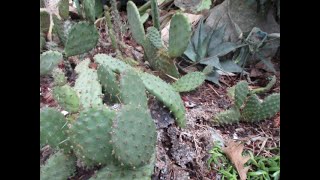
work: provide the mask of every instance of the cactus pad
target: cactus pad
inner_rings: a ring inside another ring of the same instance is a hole
[[[82,54],[91,50],[95,47],[98,41],[99,35],[97,30],[93,24],[90,24],[86,22],[80,22],[74,25],[73,25],[67,37],[67,40],[65,44],[65,48],[64,50],[67,57]]]
[[[46,164],[40,167],[40,180],[50,180],[54,179],[59,180],[65,180],[67,179],[75,173],[76,169],[76,159],[72,156],[63,154],[63,153],[59,151],[53,155],[47,160]]]
[[[158,4],[157,0],[151,0],[151,11],[153,23],[153,25],[159,32],[160,30],[160,18]]]
[[[57,34],[61,42],[65,45],[67,37],[66,36],[64,29],[64,22],[57,17],[57,16],[53,14],[52,16],[54,25],[53,28],[53,32]]]
[[[95,62],[96,62],[101,65],[106,66],[112,70],[113,71],[117,73],[121,73],[127,69],[131,69],[133,68],[129,65],[125,63],[118,59],[117,59],[105,54],[96,54],[94,57]]]
[[[58,64],[62,61],[63,57],[61,53],[56,51],[46,51],[40,55],[40,75],[45,75],[51,73],[51,72],[54,68],[58,66]]]
[[[59,14],[62,19],[68,19],[69,15],[69,0],[60,0],[60,2],[58,4]]]
[[[66,84],[67,83],[67,79],[63,71],[59,68],[55,68],[52,72],[52,75],[54,79],[54,85],[57,86],[62,86]]]
[[[59,104],[62,108],[69,112],[74,113],[78,112],[79,110],[80,105],[79,98],[74,90],[67,84],[63,86],[58,86],[53,88],[53,94],[54,98]]]
[[[249,92],[248,85],[249,84],[245,81],[241,81],[237,83],[235,87],[235,96],[234,94],[235,100],[235,104],[238,109],[240,109],[240,108],[243,104],[246,99]]]
[[[111,164],[98,171],[98,173],[88,180],[106,180],[104,179],[113,180],[150,180],[151,177],[154,171],[155,155],[153,155],[151,159],[151,163],[148,163],[150,164],[138,168],[134,170],[126,169],[119,167],[115,166]]]
[[[191,72],[184,76],[179,79],[173,84],[172,85],[174,89],[178,92],[186,92],[194,90],[198,87],[205,81],[206,77],[206,76],[204,73],[200,72]]]
[[[125,105],[121,110],[114,122],[112,136],[113,151],[116,158],[124,167],[129,167],[135,169],[141,166],[148,164],[150,159],[155,151],[156,139],[157,137],[155,124],[151,116],[149,111],[141,107],[134,105]]]
[[[76,79],[74,88],[78,94],[80,98],[80,103],[82,106],[82,108],[99,107],[103,105],[102,100],[102,88],[99,82],[98,83],[98,78],[97,71],[88,67],[88,65],[90,61],[91,60],[87,59],[79,63],[75,69],[76,72],[79,73],[78,78]]]
[[[177,13],[172,17],[169,32],[169,46],[168,50],[169,56],[173,58],[181,56],[187,48],[192,31],[190,22],[189,22],[187,16],[186,18],[183,14]]]
[[[48,12],[44,11],[42,12],[40,12],[40,28],[41,32],[46,33],[48,32],[50,24],[50,16]]]
[[[159,49],[164,47],[163,44],[160,33],[155,27],[149,27],[147,30],[147,35],[149,40],[152,44],[154,46]]]
[[[136,72],[132,70],[127,70],[121,74],[120,84],[121,90],[120,94],[122,103],[124,104],[133,105],[137,107],[142,107],[140,108],[147,109],[148,107],[148,99],[147,99],[145,87],[142,81]]]
[[[100,65],[99,66],[97,72],[100,83],[102,86],[104,94],[108,97],[109,102],[114,103],[118,102],[119,101],[119,97],[118,97],[120,93],[119,85],[117,81],[116,75],[108,66]]]
[[[70,129],[70,140],[73,146],[73,148],[77,155],[80,155],[80,158],[87,158],[93,161],[97,164],[101,163],[102,164],[106,164],[111,159],[112,147],[109,143],[111,139],[110,133],[111,129],[112,121],[115,115],[114,112],[105,108],[99,109],[92,108],[88,110],[81,112],[78,118],[75,122]]]
[[[87,20],[91,22],[92,23],[96,22],[95,21],[95,15],[96,17],[95,10],[95,0],[84,0],[82,1],[85,14]]]
[[[218,123],[221,124],[230,124],[235,123],[240,121],[240,116],[241,118],[240,111],[235,107],[233,107],[225,111],[219,113],[214,117],[213,121]]]
[[[186,127],[185,108],[183,102],[178,92],[175,91],[171,85],[165,82],[161,79],[160,78],[150,74],[146,73],[141,73],[140,76],[147,90],[166,106],[168,107],[171,112],[172,112],[176,119],[176,121],[179,127]]]
[[[252,96],[251,94],[246,102],[246,104],[241,113],[242,119],[242,120],[250,122],[252,122],[253,119],[251,118],[257,113],[261,107],[261,103],[257,95],[256,94],[252,94]]]
[[[69,144],[67,140],[67,136],[66,131],[68,127],[66,125],[67,122],[62,114],[56,110],[52,108],[44,108],[40,110],[40,142],[41,146],[48,144],[51,147],[55,149],[56,148],[60,148],[67,152],[69,151]]]
[[[132,35],[135,40],[138,44],[143,45],[145,41],[145,33],[143,25],[141,21],[140,15],[138,10],[136,6],[132,1],[128,1],[127,6],[128,22],[130,26],[130,29],[132,33]]]

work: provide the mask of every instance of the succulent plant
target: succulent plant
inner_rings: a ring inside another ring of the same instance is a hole
[[[204,82],[206,77],[205,73],[201,72],[192,72],[190,73],[189,73],[184,76],[183,76],[174,83],[172,85],[174,89],[178,92],[186,92],[194,90],[198,87]]]
[[[57,67],[60,62],[62,61],[63,57],[61,53],[56,51],[46,51],[40,55],[40,75],[46,75],[51,73],[53,69]]]

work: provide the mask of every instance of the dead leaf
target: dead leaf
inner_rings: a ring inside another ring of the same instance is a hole
[[[241,180],[246,180],[248,169],[249,171],[249,165],[248,167],[244,167],[244,165],[250,158],[249,156],[243,157],[242,154],[244,146],[243,144],[234,142],[235,141],[229,141],[226,147],[222,149],[223,151],[227,156],[233,164],[237,170],[239,174]]]

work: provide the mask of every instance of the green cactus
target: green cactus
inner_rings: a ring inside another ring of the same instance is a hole
[[[203,83],[204,83],[205,79],[206,79],[206,75],[202,72],[191,72],[184,76],[183,76],[174,83],[173,82],[172,87],[178,92],[186,92],[194,90],[198,87]]]
[[[67,82],[67,78],[64,73],[60,68],[56,68],[52,71],[52,75],[54,79],[53,85],[58,86],[62,86],[66,84]]]
[[[154,47],[159,48],[157,49],[164,48],[163,42],[161,38],[161,36],[159,30],[158,30],[154,27],[149,27],[147,30],[147,37],[148,39]]]
[[[68,138],[66,132],[67,128],[66,123],[67,122],[62,114],[56,110],[52,108],[42,108],[40,111],[40,145],[41,147],[47,144],[48,145],[53,148],[56,149],[56,148],[61,149],[66,152],[70,151],[69,147],[69,143],[67,139]]]
[[[95,0],[83,0],[82,3],[83,3],[83,7],[85,14],[86,19],[90,22],[93,23],[95,22],[95,16],[96,18],[95,9]]]
[[[252,119],[252,118],[258,111],[261,107],[261,103],[258,96],[255,94],[253,94],[249,96],[246,102],[246,104],[241,113],[241,117],[244,121],[253,122]]]
[[[79,97],[77,96],[76,91],[71,88],[68,84],[61,86],[57,86],[53,88],[53,96],[54,98],[59,104],[62,108],[69,112],[74,113],[78,112],[80,107]]]
[[[125,105],[118,114],[114,122],[112,132],[112,142],[114,150],[113,151],[116,159],[120,162],[121,166],[130,168],[135,169],[144,165],[148,164],[151,158],[155,151],[156,139],[157,137],[155,124],[148,110],[137,106],[133,104],[131,105]]]
[[[146,94],[144,85],[142,81],[136,72],[132,70],[127,70],[121,74],[120,85],[121,90],[120,94],[121,100],[123,104],[132,105],[133,105],[140,108],[147,109],[148,107],[148,100]]]
[[[112,148],[111,144],[108,143],[111,139],[111,134],[110,136],[112,121],[115,116],[115,112],[112,111],[105,108],[100,109],[92,108],[81,112],[77,120],[73,123],[69,133],[70,135],[70,140],[72,144],[74,150],[80,159],[85,157],[89,159],[97,164],[107,164],[111,160]]]
[[[168,84],[158,77],[155,76],[147,73],[140,73],[140,77],[142,80],[147,90],[166,106],[169,108],[170,112],[172,112],[176,119],[178,126],[184,128],[186,125],[185,110],[183,102],[178,92],[175,91],[173,87],[169,84]]]
[[[266,85],[266,87],[259,88],[255,89],[252,90],[252,93],[258,94],[267,92],[268,91],[275,85],[276,81],[276,77],[274,74],[271,78],[270,82]]]
[[[249,92],[248,85],[249,84],[245,81],[240,81],[240,83],[239,81],[235,87],[235,104],[238,109],[240,109],[246,99]]]
[[[241,115],[239,109],[236,107],[231,107],[231,108],[225,111],[223,111],[217,114],[213,120],[213,121],[218,123],[221,124],[230,124],[239,122],[240,120]]]
[[[56,51],[46,51],[40,55],[40,75],[46,75],[52,72],[53,69],[58,66],[58,64],[62,61],[63,57],[61,53]]]
[[[64,29],[64,22],[61,20],[55,15],[52,16],[54,25],[53,28],[54,34],[55,32],[58,36],[63,45],[65,45],[67,39]]]
[[[106,29],[108,29],[108,34],[110,37],[112,46],[114,50],[118,50],[118,46],[117,39],[115,35],[115,33],[113,29],[111,18],[110,12],[110,8],[106,5],[104,6],[105,10],[105,14],[106,24]]]
[[[67,40],[65,44],[65,48],[64,50],[67,57],[82,54],[91,50],[95,47],[98,41],[99,35],[97,30],[93,24],[90,24],[86,22],[80,22],[74,25],[73,25],[69,32],[67,36]]]
[[[130,27],[132,34],[133,37],[138,44],[143,45],[145,42],[145,33],[143,25],[141,21],[140,15],[138,10],[136,6],[132,1],[128,1],[127,6],[128,21],[130,25]]]
[[[113,180],[120,180],[118,179],[125,180],[150,180],[151,177],[154,171],[155,157],[155,155],[153,155],[149,164],[138,168],[134,170],[119,167],[111,164],[98,171],[98,173],[94,175],[88,180],[106,180],[104,179]]]
[[[66,20],[67,18],[68,20],[69,14],[69,0],[60,0],[60,2],[58,4],[59,14],[61,18]]]
[[[90,61],[91,60],[87,59],[80,62],[74,70],[78,73],[78,77],[75,82],[74,89],[78,94],[80,98],[80,103],[82,107],[82,108],[86,109],[92,107],[100,107],[103,105],[102,100],[102,88],[98,80],[98,78],[97,71],[88,67]]]
[[[153,22],[153,26],[159,31],[160,31],[160,18],[158,4],[157,0],[151,0],[151,13]]]
[[[256,122],[270,118],[274,116],[280,109],[280,94],[272,94],[267,97],[264,100],[259,107],[260,108],[247,108],[246,111],[247,112],[245,117],[243,117],[243,120],[246,121],[252,122]],[[255,105],[257,106],[257,102]]]
[[[182,14],[178,13],[176,13],[172,18],[171,20],[169,32],[169,45],[168,52],[170,57],[175,58],[181,56],[187,48],[190,37],[192,32],[190,22],[189,22],[187,17]]]
[[[40,180],[53,180],[51,179],[60,180],[65,180],[67,179],[75,173],[76,169],[76,160],[73,156],[64,154],[62,152],[58,151],[47,160],[46,164],[40,167]]]
[[[95,62],[96,62],[101,65],[107,66],[109,68],[113,71],[117,73],[122,73],[128,69],[134,69],[131,66],[125,63],[118,59],[117,59],[105,54],[96,54],[94,57]]]
[[[41,32],[46,33],[48,32],[50,24],[50,14],[48,12],[44,11],[40,11],[40,28]]]
[[[44,36],[44,34],[40,32],[40,54],[45,46],[46,42]]]
[[[108,98],[109,102],[114,103],[119,102],[119,98],[120,90],[116,75],[108,66],[99,65],[97,72],[100,83],[102,86],[103,92],[105,95],[108,94]]]

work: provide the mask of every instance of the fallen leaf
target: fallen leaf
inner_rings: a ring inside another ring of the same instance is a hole
[[[248,169],[249,171],[249,165],[248,167],[244,167],[244,164],[251,158],[248,156],[244,157],[243,158],[242,153],[244,146],[243,144],[234,142],[235,141],[229,141],[226,147],[222,149],[223,151],[227,156],[233,164],[237,170],[239,174],[241,180],[246,180]]]

